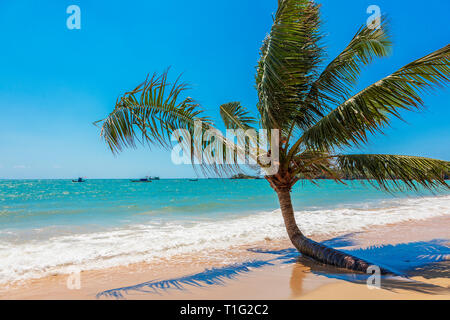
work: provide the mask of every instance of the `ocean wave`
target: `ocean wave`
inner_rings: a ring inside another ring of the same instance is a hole
[[[0,283],[23,280],[57,274],[71,273],[74,269],[81,270],[99,269],[141,262],[150,262],[155,259],[168,258],[175,255],[221,249],[227,249],[234,246],[261,241],[268,237],[272,239],[281,239],[286,237],[282,218],[279,209],[271,212],[262,212],[241,217],[204,221],[177,221],[141,224],[102,231],[51,237],[44,239],[29,239],[23,242],[5,241],[0,242]],[[412,198],[379,201],[376,206],[362,205],[343,208],[302,211],[296,212],[299,225],[306,235],[333,235],[359,231],[375,226],[397,223],[412,220],[422,220],[450,214],[450,196],[440,196],[436,197]]]

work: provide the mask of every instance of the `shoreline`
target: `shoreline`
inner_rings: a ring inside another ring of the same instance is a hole
[[[96,295],[106,290],[132,286],[157,279],[162,280],[182,278],[188,275],[204,274],[205,270],[213,268],[221,270],[232,265],[237,265],[250,261],[261,261],[264,265],[250,268],[244,272],[239,272],[231,278],[225,278],[218,283],[201,287],[185,285],[186,291],[171,289],[144,293],[137,291],[129,290],[123,298],[128,299],[313,299],[321,298],[326,299],[385,299],[432,299],[437,298],[450,299],[450,280],[448,264],[449,258],[440,264],[445,272],[438,274],[431,274],[426,268],[417,274],[413,274],[411,279],[418,282],[409,284],[410,289],[394,289],[368,290],[366,285],[340,279],[333,274],[337,270],[328,268],[323,269],[316,263],[306,261],[286,264],[276,259],[278,255],[248,251],[255,248],[273,251],[293,248],[288,240],[266,240],[261,242],[246,244],[226,250],[214,250],[197,254],[183,254],[154,263],[140,263],[98,270],[82,271],[80,275],[80,290],[69,290],[67,286],[68,275],[55,275],[33,280],[10,284],[0,289],[0,299],[96,299]],[[367,230],[350,234],[334,234],[334,241],[338,248],[352,250],[374,246],[392,245],[446,239],[446,246],[450,241],[450,217],[446,215],[425,220],[416,220],[395,224],[374,227]],[[425,284],[431,293],[436,288],[436,294],[421,292],[419,288]],[[330,240],[330,236],[312,237],[317,241]]]
[[[152,264],[164,263],[175,261],[181,265],[185,262],[218,265],[223,265],[238,262],[240,257],[233,256],[233,248],[273,244],[286,238],[285,227],[279,209],[272,211],[262,211],[252,214],[243,213],[228,217],[214,217],[206,220],[200,215],[193,215],[193,224],[189,219],[159,220],[158,216],[153,219],[152,212],[144,213],[127,214],[122,218],[132,222],[120,227],[87,230],[62,227],[33,229],[31,234],[17,231],[2,233],[6,243],[2,242],[1,255],[0,287],[15,281],[27,281],[57,274],[70,274],[76,269],[85,270],[100,270],[141,263],[146,260]],[[450,215],[448,208],[450,201],[450,195],[440,197],[410,198],[359,203],[355,206],[343,205],[333,209],[304,209],[296,212],[297,220],[304,234],[318,241],[329,239],[344,234],[373,229],[377,227],[406,222],[412,219],[419,222],[430,218]],[[114,207],[112,212],[121,214],[128,209],[119,205]],[[253,259],[254,255],[249,255],[245,249],[239,251],[243,258]],[[23,236],[32,241],[20,241]],[[288,240],[284,247],[290,247]],[[102,219],[97,223],[101,227]],[[148,219],[154,222],[147,223]]]

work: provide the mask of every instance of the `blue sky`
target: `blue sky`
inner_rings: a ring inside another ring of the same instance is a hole
[[[0,4],[0,30],[2,41],[0,68],[0,178],[70,178],[80,176],[91,178],[123,178],[158,175],[164,178],[191,177],[195,175],[189,166],[174,166],[170,160],[170,154],[157,149],[129,150],[117,156],[113,156],[99,137],[99,131],[91,122],[104,118],[112,109],[118,95],[143,81],[148,72],[160,72],[172,65],[172,76],[183,72],[183,79],[192,85],[189,95],[197,99],[214,119],[218,119],[218,105],[231,101],[240,101],[254,111],[257,99],[254,87],[254,74],[260,45],[271,25],[271,15],[276,10],[277,0],[237,0],[217,1],[195,0],[150,0],[106,1],[2,0]],[[394,44],[393,56],[379,61],[364,70],[360,86],[368,85],[393,72],[402,66],[448,44],[450,29],[448,22],[449,0],[430,0],[425,2],[417,0],[350,0],[344,1],[322,0],[322,16],[330,60],[339,53],[369,16],[365,11],[369,5],[376,4],[389,15]],[[403,113],[407,122],[393,121],[385,135],[372,138],[369,146],[364,148],[362,152],[418,155],[450,160],[450,91],[444,88],[424,97],[428,111],[419,113]],[[82,30],[68,30],[66,26],[66,8],[74,3],[81,8]]]

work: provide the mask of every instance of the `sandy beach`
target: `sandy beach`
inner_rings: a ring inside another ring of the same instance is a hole
[[[267,239],[263,242],[248,244],[225,251],[206,252],[198,255],[182,255],[152,263],[142,263],[121,267],[80,272],[80,289],[68,289],[68,281],[71,281],[67,275],[57,275],[5,286],[0,291],[0,299],[195,299],[360,299],[450,299],[450,265],[448,256],[441,262],[428,264],[408,273],[409,278],[381,278],[381,289],[369,289],[364,280],[354,279],[348,273],[324,266],[303,257],[298,258],[294,263],[287,263],[276,258],[280,253],[271,254],[251,251],[256,248],[273,252],[293,248],[287,240],[277,241]],[[339,247],[345,249],[353,249],[391,245],[407,244],[445,239],[444,244],[448,246],[450,217],[443,216],[421,221],[413,221],[376,227],[358,233],[343,235],[338,233],[334,239],[343,243]],[[270,264],[248,268],[229,277],[224,276],[216,283],[206,284],[201,281],[206,269],[218,270],[218,274],[231,265],[235,266],[249,261],[271,261]],[[166,289],[147,287],[139,284],[164,280],[177,279],[197,274],[197,285],[183,283],[178,290],[174,285]],[[323,241],[334,237],[316,236],[316,240]],[[124,288],[113,292],[106,290]],[[120,293],[117,297],[113,293]]]

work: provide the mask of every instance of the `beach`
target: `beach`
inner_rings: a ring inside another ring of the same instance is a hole
[[[69,275],[56,275],[12,285],[0,291],[0,299],[159,299],[202,300],[206,299],[221,300],[242,299],[246,300],[271,299],[355,299],[359,300],[372,299],[450,299],[450,255],[447,251],[448,256],[439,262],[427,264],[408,272],[408,279],[400,277],[386,277],[381,280],[381,289],[370,289],[365,282],[365,275],[361,278],[354,278],[348,273],[324,266],[304,258],[285,264],[281,261],[259,267],[252,268],[229,279],[225,278],[219,283],[209,285],[200,282],[199,286],[184,284],[182,290],[174,286],[166,289],[151,289],[147,287],[139,287],[140,284],[151,281],[175,279],[198,274],[205,274],[205,269],[223,268],[222,264],[213,263],[206,255],[177,256],[164,262],[156,263],[143,263],[101,270],[80,272],[80,289],[68,289]],[[412,221],[378,227],[351,235],[335,237],[340,241],[353,242],[348,248],[365,248],[375,246],[397,245],[407,243],[430,243],[430,248],[424,248],[426,252],[431,253],[433,240],[449,238],[450,216],[445,216],[421,221]],[[225,251],[220,250],[210,253],[227,259],[242,262],[251,261],[266,261],[277,257],[277,254],[265,254],[248,251],[256,248],[268,251],[280,251],[292,248],[288,240],[278,240],[250,244]],[[119,289],[120,296],[101,294],[112,289]],[[410,256],[424,259],[424,251],[418,250]],[[442,243],[448,246],[450,242],[446,241]],[[405,250],[399,249],[400,255]]]
[[[229,180],[206,180],[195,182],[180,180],[161,180],[149,185],[135,185],[121,181],[92,181],[81,186],[64,181],[4,181],[0,183],[0,196],[2,200],[0,239],[0,299],[416,299],[449,299],[449,285],[450,194],[388,194],[359,184],[337,185],[325,180],[322,186],[304,185],[292,191],[298,224],[305,234],[315,240],[355,255],[403,276],[394,278],[381,277],[381,289],[369,289],[366,284],[369,275],[348,273],[332,267],[326,267],[298,254],[288,239],[276,201],[265,181]]]

